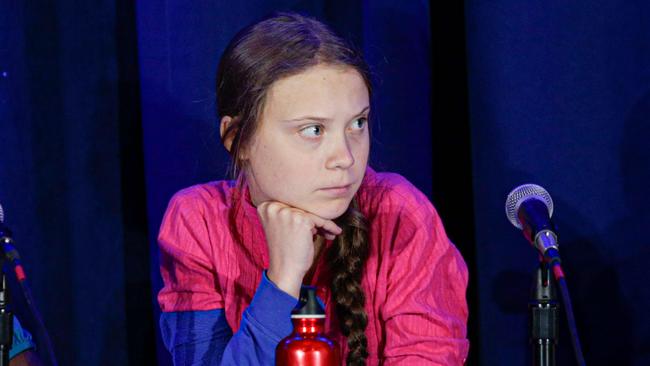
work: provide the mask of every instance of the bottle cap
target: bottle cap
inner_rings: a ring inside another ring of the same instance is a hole
[[[323,304],[316,294],[317,287],[312,286],[301,286],[300,297],[298,304],[292,311],[291,318],[325,318],[325,312]]]

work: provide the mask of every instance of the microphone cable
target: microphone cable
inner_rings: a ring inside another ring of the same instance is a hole
[[[555,262],[552,266],[552,270],[557,283],[559,283],[562,300],[564,306],[571,338],[575,358],[579,366],[585,366],[586,364],[584,358],[576,324],[568,288],[563,270],[559,262]]]

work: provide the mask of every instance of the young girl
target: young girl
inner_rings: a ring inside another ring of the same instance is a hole
[[[161,273],[165,284],[158,297],[163,313],[161,320],[162,336],[177,365],[273,365],[276,344],[291,332],[290,312],[296,304],[302,283],[317,286],[326,307],[328,332],[338,343],[348,365],[462,365],[469,349],[466,337],[467,308],[465,298],[467,269],[458,251],[448,240],[440,220],[427,198],[398,174],[378,173],[367,166],[369,147],[370,82],[364,59],[321,22],[295,14],[280,14],[245,28],[233,39],[221,58],[217,78],[217,103],[223,144],[232,156],[235,180],[206,183],[182,190],[172,198],[160,229]]]

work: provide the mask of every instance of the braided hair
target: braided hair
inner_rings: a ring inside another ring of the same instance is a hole
[[[364,215],[359,211],[356,199],[354,199],[345,214],[337,220],[343,229],[343,233],[336,238],[332,247],[328,254],[328,261],[332,275],[331,284],[333,298],[342,333],[347,337],[348,348],[347,365],[357,366],[364,365],[368,355],[367,348],[367,339],[364,332],[368,322],[367,315],[364,309],[365,301],[365,296],[361,285],[362,271],[368,255],[368,236],[367,221]]]

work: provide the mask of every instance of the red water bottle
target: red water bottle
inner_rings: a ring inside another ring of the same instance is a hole
[[[336,342],[326,337],[324,333],[325,321],[325,309],[316,295],[316,288],[311,286],[302,286],[299,303],[294,309],[291,316],[294,329],[289,336],[280,341],[276,349],[276,365],[281,366],[341,366],[339,348]]]

